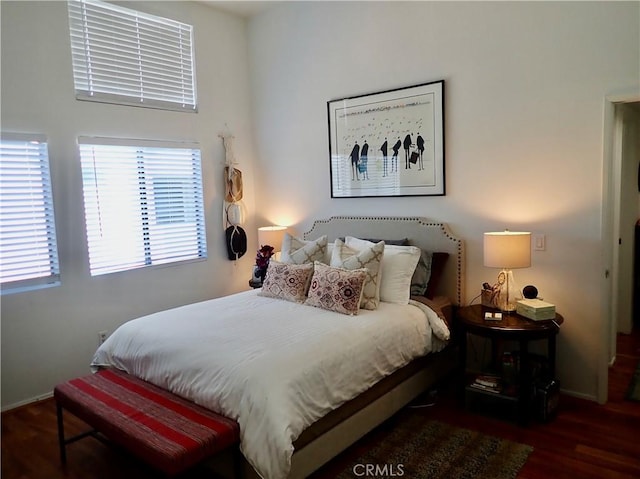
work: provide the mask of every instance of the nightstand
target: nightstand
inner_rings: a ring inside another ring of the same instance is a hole
[[[495,313],[496,310],[479,305],[459,308],[456,314],[461,334],[461,362],[466,372],[467,348],[467,334],[490,338],[492,347],[492,360],[495,371],[502,377],[499,345],[504,341],[514,341],[519,343],[519,365],[512,390],[502,389],[498,391],[482,390],[465,383],[465,402],[470,410],[477,404],[490,410],[503,411],[513,408],[520,425],[526,425],[531,417],[531,403],[534,389],[531,357],[528,346],[530,341],[547,340],[547,350],[548,374],[551,378],[555,377],[556,355],[556,337],[564,320],[558,313],[554,320],[534,321],[514,313],[502,313],[502,320],[485,320],[485,312]]]

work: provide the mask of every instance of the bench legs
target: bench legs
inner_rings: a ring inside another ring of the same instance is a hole
[[[64,434],[63,409],[61,405],[56,401],[57,424],[58,436],[60,459],[62,465],[66,465],[66,444]]]
[[[57,402],[56,403],[57,424],[60,459],[62,466],[66,465],[66,445],[75,442],[84,438],[90,436],[102,441],[102,439],[94,429],[88,431],[66,439],[64,433],[63,407]]]
[[[235,446],[233,449],[233,477],[236,479],[244,479],[244,457],[241,452],[239,446]]]

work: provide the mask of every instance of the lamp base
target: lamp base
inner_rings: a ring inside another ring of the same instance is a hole
[[[495,297],[495,305],[503,312],[507,312],[507,313],[516,311],[517,300],[521,299],[520,292],[514,280],[512,270],[502,270],[498,276],[498,280],[496,289],[497,293]]]

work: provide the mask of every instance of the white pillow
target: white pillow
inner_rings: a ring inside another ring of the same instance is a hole
[[[413,246],[405,246],[385,245],[381,266],[382,275],[380,285],[380,300],[386,302],[400,304],[408,304],[410,297],[410,289],[412,277],[421,254],[420,248]],[[348,236],[345,239],[346,245],[354,249],[359,249],[365,247],[371,247],[375,243]]]
[[[373,310],[377,309],[380,299],[381,262],[383,258],[385,243],[382,241],[376,244],[357,249],[349,247],[341,239],[336,239],[332,253],[330,266],[351,270],[366,268],[367,273],[364,285],[360,307],[364,309]]]
[[[331,261],[332,254],[334,247],[334,243],[332,242],[327,244],[324,257],[325,258],[321,261],[325,264],[330,265]]]
[[[283,238],[280,261],[283,263],[302,264],[307,263],[312,263],[315,261],[322,261],[325,256],[327,241],[327,236],[325,235],[315,240],[307,241],[294,237],[286,232]]]

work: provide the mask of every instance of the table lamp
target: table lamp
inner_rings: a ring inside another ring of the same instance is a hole
[[[277,257],[276,255],[280,252],[282,243],[287,227],[283,226],[267,226],[258,228],[258,240],[259,248],[256,257],[256,263],[251,280],[249,281],[249,285],[254,288],[260,288],[265,278],[271,256]]]
[[[513,232],[506,230],[502,232],[490,232],[484,233],[484,266],[501,269],[494,291],[497,290],[496,299],[497,305],[500,310],[506,312],[515,311],[517,299],[521,296],[513,278],[512,269],[531,267],[531,232]]]
[[[285,232],[286,232],[287,228],[286,226],[267,226],[258,228],[258,243],[260,247],[265,246],[272,246],[274,249],[274,256],[281,251],[281,247]]]

